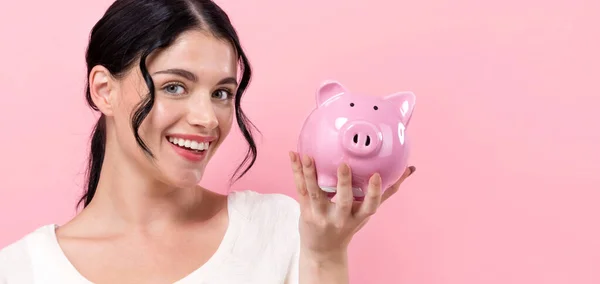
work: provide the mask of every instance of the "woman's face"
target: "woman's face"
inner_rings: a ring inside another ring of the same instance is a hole
[[[237,56],[231,44],[202,31],[190,31],[183,34],[168,48],[150,56],[147,61],[147,67],[155,86],[155,101],[152,109],[141,125],[139,134],[154,156],[154,160],[148,159],[136,142],[131,125],[132,115],[141,99],[148,93],[148,89],[137,64],[126,76],[119,81],[113,117],[114,121],[116,143],[124,155],[133,160],[152,176],[172,186],[183,188],[195,186],[201,179],[207,163],[229,133],[232,125],[234,106],[233,100],[237,87]]]

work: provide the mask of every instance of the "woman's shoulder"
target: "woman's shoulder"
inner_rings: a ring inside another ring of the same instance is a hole
[[[262,193],[252,190],[244,190],[240,191],[234,191],[229,194],[230,200],[234,202],[235,205],[246,205],[250,207],[258,205],[272,207],[285,206],[292,207],[291,210],[298,209],[299,211],[299,206],[297,201],[293,198],[287,195],[280,193]]]
[[[287,195],[279,193],[261,193],[251,190],[244,190],[242,191],[235,191],[229,194],[229,205],[235,210],[243,215],[247,219],[253,219],[258,217],[267,218],[273,218],[289,220],[291,219],[296,220],[300,217],[300,210],[299,203],[293,198]]]
[[[38,228],[16,241],[1,249],[0,250],[0,283],[30,283],[34,280],[31,279],[33,270],[33,259],[31,253],[33,249],[38,249],[46,243],[52,238],[52,233],[55,227],[55,224],[50,224]]]
[[[295,199],[284,194],[274,193],[261,193],[250,190],[233,192],[229,194],[229,211],[233,220],[239,229],[235,234],[244,236],[236,239],[236,247],[243,249],[245,257],[265,256],[266,258],[276,256],[277,259],[266,260],[273,269],[272,262],[276,262],[285,266],[284,270],[295,261],[300,244],[299,226],[300,214],[300,205]]]
[[[245,190],[241,191],[235,191],[229,194],[229,205],[235,209],[246,215],[277,212],[286,215],[292,215],[289,217],[294,218],[300,216],[300,206],[295,199],[287,195],[280,193],[261,193],[251,190]]]

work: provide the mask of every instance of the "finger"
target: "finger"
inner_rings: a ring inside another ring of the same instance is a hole
[[[308,194],[304,180],[304,177],[302,169],[302,165],[299,157],[297,153],[289,151],[289,154],[291,166],[293,172],[294,180],[299,198],[303,201],[307,199]]]
[[[412,166],[409,166],[405,171],[399,180],[393,185],[389,188],[385,190],[382,196],[382,203],[386,201],[388,199],[399,190],[400,186],[404,181],[405,180],[416,171],[416,167]]]
[[[376,173],[369,179],[369,183],[367,191],[365,198],[356,215],[359,219],[363,219],[368,217],[374,214],[377,210],[381,202],[382,195],[381,194],[382,191],[381,186],[381,179],[380,174]]]
[[[337,195],[336,204],[336,208],[339,215],[337,216],[348,216],[351,212],[354,199],[352,189],[352,179],[351,170],[348,165],[343,164],[338,167],[337,176],[337,190],[336,197]]]
[[[317,177],[316,170],[313,159],[306,155],[304,155],[302,159],[302,168],[304,180],[310,201],[313,207],[318,212],[324,212],[326,207],[325,207],[328,201],[325,194],[318,185],[317,181]]]

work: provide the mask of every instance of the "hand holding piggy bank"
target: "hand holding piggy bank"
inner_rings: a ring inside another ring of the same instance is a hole
[[[316,168],[318,185],[324,191],[332,194],[336,193],[337,177],[337,168],[342,163],[346,163],[352,170],[353,195],[357,199],[363,198],[368,187],[369,178],[376,173],[380,173],[382,190],[389,188],[401,177],[407,166],[409,147],[406,131],[412,115],[416,98],[412,92],[400,92],[381,97],[376,97],[348,92],[341,84],[335,81],[325,81],[316,93],[317,107],[310,114],[305,121],[300,133],[298,144],[298,152],[301,156],[305,154],[313,158]]]

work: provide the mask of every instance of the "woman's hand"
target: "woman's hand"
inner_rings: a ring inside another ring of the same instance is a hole
[[[327,193],[321,190],[317,184],[317,176],[313,159],[307,156],[300,158],[297,153],[289,152],[301,209],[300,232],[301,239],[300,272],[301,277],[317,277],[306,281],[302,279],[300,283],[348,283],[346,256],[348,246],[354,234],[361,229],[384,201],[397,192],[402,182],[415,171],[414,167],[407,168],[402,177],[392,186],[382,194],[381,181],[379,174],[375,173],[370,179],[366,195],[363,201],[355,201],[352,192],[351,168],[344,164],[339,166],[337,175],[338,179],[336,198],[335,204],[327,197]]]

